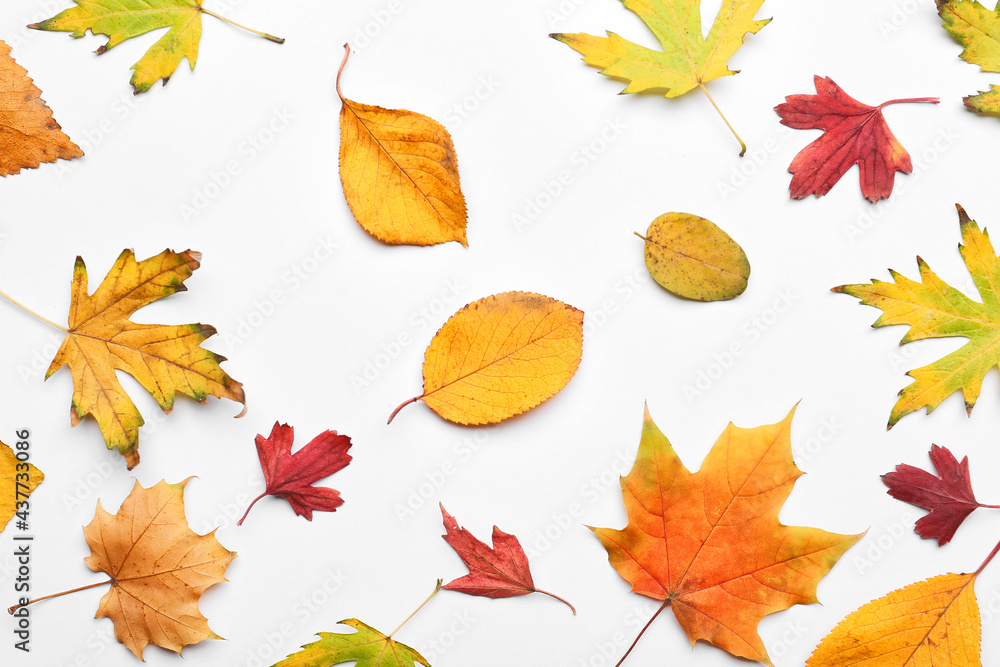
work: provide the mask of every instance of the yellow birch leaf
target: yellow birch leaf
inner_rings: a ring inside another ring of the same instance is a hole
[[[27,503],[29,496],[44,479],[43,473],[33,465],[26,461],[19,460],[11,447],[0,441],[0,532],[2,532],[9,521],[22,506],[17,505],[22,501]]]
[[[832,667],[854,665],[869,667],[979,667],[981,630],[979,609],[974,591],[975,573],[941,575],[905,587],[867,604],[846,617],[819,645],[806,663],[807,667]]]
[[[451,137],[444,127],[429,117],[411,111],[387,109],[355,102],[344,97],[340,89],[340,77],[350,52],[349,47],[337,76],[337,92],[342,102],[341,115],[340,175],[346,200],[355,218],[368,233],[386,244],[427,245],[456,241],[467,247],[466,226],[467,222],[466,203],[461,190],[455,150]]]
[[[647,269],[656,282],[669,291],[684,298],[702,301],[713,301],[733,299],[745,291],[750,273],[750,266],[744,250],[725,232],[709,220],[687,213],[667,213],[655,219],[648,228],[645,237],[636,234],[645,241],[645,261]]]
[[[41,98],[41,92],[35,85],[25,69],[18,65],[10,54],[10,47],[0,40],[0,177],[19,173],[22,168],[36,168],[43,162],[54,162],[58,159],[71,159],[83,156],[83,151],[64,134],[49,108]]]
[[[70,415],[74,426],[89,414],[96,419],[109,449],[116,447],[131,469],[138,464],[138,429],[145,421],[115,376],[117,370],[127,372],[148,391],[166,414],[172,410],[175,396],[179,392],[204,404],[208,395],[227,398],[245,404],[245,397],[241,385],[221,369],[220,364],[225,358],[201,347],[200,343],[216,333],[215,327],[202,324],[170,325],[140,324],[130,321],[131,315],[143,306],[186,289],[183,283],[200,265],[200,253],[188,251],[182,253],[166,250],[156,256],[137,262],[132,250],[124,250],[95,293],[89,295],[87,271],[82,258],[78,257],[75,264],[69,323],[65,338],[46,374],[46,379],[65,364],[69,366],[73,376],[74,390]]]
[[[582,356],[583,330],[583,312],[557,300],[533,293],[507,292],[487,297],[467,305],[450,318],[434,337],[426,351],[423,369],[424,393],[403,403],[390,415],[389,422],[406,405],[421,400],[446,420],[465,425],[478,425],[495,423],[531,409],[560,391],[575,374]]]

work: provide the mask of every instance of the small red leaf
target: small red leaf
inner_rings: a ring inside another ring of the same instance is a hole
[[[895,172],[911,173],[913,168],[909,155],[892,133],[882,115],[882,108],[890,104],[906,102],[939,102],[938,98],[919,98],[890,100],[876,107],[865,105],[850,97],[832,79],[814,76],[817,95],[791,95],[786,97],[786,102],[775,107],[783,125],[797,129],[823,129],[824,133],[795,156],[788,170],[793,176],[789,187],[791,199],[800,199],[812,194],[819,196],[825,195],[854,164],[859,164],[862,195],[874,204],[892,193]]]
[[[276,422],[267,438],[257,434],[255,442],[266,484],[266,490],[252,502],[238,523],[240,526],[254,504],[268,494],[286,499],[297,514],[311,521],[313,511],[334,511],[344,502],[338,491],[330,488],[311,486],[315,482],[336,472],[348,465],[352,458],[347,452],[351,445],[350,438],[329,430],[322,432],[293,455],[291,451],[294,435],[293,427]]]
[[[922,538],[936,538],[940,547],[949,542],[960,525],[977,507],[989,507],[978,503],[973,492],[969,473],[968,456],[959,463],[948,448],[931,445],[930,458],[938,476],[919,468],[905,464],[897,465],[895,471],[881,476],[882,480],[889,488],[888,493],[895,498],[928,510],[928,514],[917,521],[915,528]]]
[[[492,548],[458,525],[456,520],[445,509],[442,503],[441,508],[446,534],[442,537],[457,553],[469,570],[469,574],[454,580],[442,588],[471,595],[488,597],[493,599],[519,596],[535,592],[547,595],[565,603],[576,613],[575,608],[565,600],[555,595],[535,588],[533,582],[525,552],[516,537],[506,533],[494,526]]]

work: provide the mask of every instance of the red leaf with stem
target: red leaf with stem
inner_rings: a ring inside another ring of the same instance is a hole
[[[454,580],[442,588],[471,595],[495,598],[514,597],[536,592],[549,596],[566,604],[576,614],[575,608],[564,599],[551,593],[535,588],[525,553],[516,537],[506,533],[494,526],[492,548],[458,525],[456,520],[440,504],[446,533],[443,538],[456,552],[468,568],[469,574]]]
[[[266,439],[261,435],[256,436],[255,442],[266,484],[266,490],[253,500],[238,524],[242,524],[253,505],[266,495],[273,495],[286,499],[297,514],[311,521],[313,511],[334,511],[344,502],[338,491],[330,488],[312,486],[313,483],[334,473],[348,465],[352,458],[347,452],[351,445],[350,438],[329,430],[322,432],[293,455],[291,451],[294,435],[293,427],[275,422],[270,434]]]
[[[812,194],[819,196],[825,195],[854,164],[859,164],[862,195],[874,204],[892,193],[895,172],[911,173],[913,168],[909,155],[890,130],[882,114],[882,109],[887,105],[908,102],[939,102],[938,98],[915,98],[890,100],[874,107],[859,102],[847,95],[832,79],[814,76],[817,95],[787,95],[786,102],[775,107],[783,125],[797,129],[823,129],[824,133],[795,156],[788,170],[793,176],[789,187],[791,199],[800,199]]]
[[[940,547],[948,543],[964,520],[978,507],[996,508],[1000,506],[980,504],[975,498],[971,484],[968,457],[959,462],[947,448],[931,445],[930,458],[937,475],[907,464],[897,465],[895,471],[881,476],[882,480],[889,488],[888,493],[895,498],[930,511],[916,522],[915,529],[922,538],[936,538]]]

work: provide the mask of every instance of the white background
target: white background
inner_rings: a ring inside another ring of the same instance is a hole
[[[782,521],[845,533],[870,531],[818,587],[822,605],[800,606],[765,619],[759,630],[778,667],[801,665],[819,640],[849,612],[894,589],[940,573],[974,570],[1000,537],[1000,517],[980,509],[945,549],[911,532],[918,511],[888,497],[879,476],[903,461],[925,467],[931,442],[968,456],[980,500],[999,503],[1000,384],[992,372],[970,420],[956,394],[931,415],[912,414],[887,433],[884,425],[908,370],[936,359],[962,341],[933,341],[896,347],[904,328],[869,329],[880,312],[828,288],[887,275],[888,266],[914,278],[918,253],[948,282],[968,292],[972,284],[958,254],[957,201],[985,227],[1000,224],[995,201],[1000,123],[965,110],[961,98],[1000,80],[961,60],[929,0],[815,2],[768,0],[758,16],[775,18],[729,61],[741,74],[710,83],[712,94],[751,147],[745,158],[704,96],[615,95],[625,85],[601,76],[548,32],[614,32],[655,47],[643,23],[613,0],[405,1],[206,2],[206,7],[288,39],[279,47],[207,17],[196,72],[183,63],[167,85],[133,98],[128,70],[156,37],[139,37],[99,57],[90,53],[106,40],[23,30],[70,4],[51,0],[7,0],[0,15],[0,32],[86,158],[10,176],[0,184],[0,288],[53,320],[65,322],[74,257],[85,257],[94,288],[124,247],[143,259],[167,248],[200,250],[205,258],[184,292],[139,311],[138,322],[211,322],[221,333],[205,346],[230,358],[223,367],[247,389],[248,414],[229,401],[179,402],[166,417],[129,377],[123,381],[148,421],[140,436],[141,464],[130,474],[91,421],[69,428],[71,378],[66,369],[42,383],[59,332],[2,303],[0,438],[12,443],[15,429],[31,428],[32,458],[47,476],[32,498],[32,593],[39,595],[100,581],[82,562],[88,551],[80,527],[92,519],[97,498],[113,512],[134,484],[194,477],[185,496],[189,523],[239,553],[224,582],[205,594],[200,606],[224,641],[207,641],[184,651],[187,666],[242,667],[271,664],[350,616],[389,632],[432,590],[436,578],[458,578],[466,569],[443,541],[438,501],[483,540],[495,523],[528,547],[536,585],[569,598],[579,614],[542,595],[495,601],[443,592],[395,637],[421,650],[434,666],[611,665],[657,604],[630,593],[585,525],[621,527],[626,521],[616,480],[636,454],[644,400],[688,467],[695,470],[728,421],[747,427],[779,421],[800,400],[791,434],[803,476],[782,511]],[[407,407],[389,427],[384,420],[399,402],[420,393],[422,355],[433,333],[459,307],[482,296],[514,289],[538,291],[585,310],[587,333],[581,370],[561,393],[537,409],[495,427],[469,430],[443,421],[421,404]],[[333,80],[347,40],[356,47],[341,85],[358,102],[426,112],[453,133],[469,212],[469,246],[386,247],[359,229],[343,200],[337,167],[339,106]],[[813,74],[830,76],[856,98],[871,105],[897,97],[940,96],[941,105],[892,105],[885,116],[917,167],[898,178],[892,198],[873,207],[861,197],[855,168],[823,198],[789,201],[787,164],[819,131],[788,131],[772,110],[786,95],[813,92]],[[693,212],[715,221],[745,248],[752,266],[749,289],[732,302],[707,304],[679,301],[647,279],[637,232],[667,210]],[[295,425],[298,446],[328,427],[352,436],[354,463],[325,483],[342,491],[346,504],[307,523],[279,499],[263,499],[240,529],[234,521],[263,486],[252,440],[277,420]],[[12,622],[0,625],[0,663],[51,667],[134,665],[106,619],[91,620],[104,589],[93,589],[32,607],[30,656],[13,649]],[[674,620],[665,613],[646,634],[626,664],[724,666],[739,662],[707,643],[691,647]],[[1000,608],[1000,566],[992,566],[976,583],[985,623],[984,664],[1000,662],[994,621]],[[0,537],[0,598],[14,603],[12,525]],[[180,665],[174,654],[151,646],[144,655],[150,665]],[[563,171],[572,182],[552,198],[545,189]],[[232,161],[239,171],[228,179],[217,176]],[[706,0],[706,26],[720,3]]]

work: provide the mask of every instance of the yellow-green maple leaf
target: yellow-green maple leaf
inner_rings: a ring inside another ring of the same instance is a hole
[[[962,240],[959,249],[982,300],[977,302],[941,280],[918,255],[917,260],[921,279],[918,283],[890,270],[894,283],[872,279],[871,284],[843,285],[832,289],[861,299],[862,304],[875,306],[884,312],[872,326],[909,325],[909,329],[899,344],[929,338],[964,337],[969,341],[957,350],[928,365],[908,372],[914,381],[900,391],[898,400],[890,414],[888,429],[893,426],[905,415],[925,407],[928,414],[953,392],[962,391],[968,414],[976,403],[985,374],[1000,363],[1000,261],[986,231],[980,228],[957,204]]]
[[[74,387],[70,420],[74,426],[88,414],[95,417],[109,449],[116,447],[132,469],[139,462],[138,429],[145,421],[116,377],[116,371],[123,371],[135,378],[153,397],[164,412],[171,412],[176,394],[181,393],[203,403],[209,394],[246,404],[242,386],[221,369],[220,364],[225,358],[201,347],[200,343],[216,333],[215,327],[201,324],[170,325],[140,324],[128,319],[141,307],[185,289],[184,282],[200,264],[200,253],[189,251],[179,253],[169,250],[138,262],[131,250],[124,250],[95,293],[89,295],[86,265],[80,257],[76,259],[68,328],[64,339],[46,374],[46,379],[64,365],[71,369]]]
[[[318,641],[304,645],[302,649],[271,667],[326,667],[346,662],[354,662],[359,667],[414,667],[418,663],[426,667],[430,667],[429,663],[414,649],[385,635],[374,628],[356,619],[346,619],[339,623],[355,628],[356,632],[347,634],[320,632]]]
[[[937,0],[937,7],[945,28],[964,48],[959,57],[972,64],[979,65],[983,72],[1000,72],[1000,5],[994,10],[990,10],[975,0]],[[996,115],[1000,113],[1000,88],[991,85],[991,90],[964,98],[965,105],[979,113]]]
[[[726,63],[742,45],[745,34],[756,33],[770,21],[753,19],[765,0],[724,0],[707,36],[702,34],[700,0],[621,0],[623,5],[637,15],[646,24],[662,45],[663,51],[652,50],[624,39],[609,30],[605,38],[584,34],[557,33],[550,36],[566,44],[583,55],[587,64],[601,68],[601,74],[629,81],[622,93],[631,93],[654,89],[666,89],[665,97],[677,97],[699,87],[708,95],[704,82],[734,74],[739,70],[730,70]]]
[[[109,36],[109,41],[95,52],[100,54],[128,39],[159,29],[169,29],[132,67],[134,71],[131,81],[136,93],[144,92],[159,80],[166,83],[184,58],[188,59],[191,69],[195,67],[202,30],[201,13],[223,18],[202,8],[201,0],[74,0],[76,6],[65,10],[53,17],[27,27],[41,30],[70,32],[73,38],[83,37],[88,29],[94,34],[103,34]],[[250,30],[272,41],[283,43],[281,38]]]

